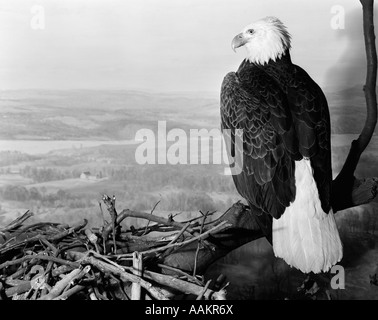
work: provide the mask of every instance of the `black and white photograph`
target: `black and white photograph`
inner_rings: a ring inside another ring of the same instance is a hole
[[[80,301],[91,300],[138,300],[144,303],[128,301],[127,309],[137,306],[139,314],[151,319],[195,319],[199,316],[241,317],[236,301],[333,300],[378,300],[378,158],[376,81],[377,75],[376,27],[378,23],[375,0],[234,0],[0,0],[0,299],[12,306],[11,300],[63,300]]]

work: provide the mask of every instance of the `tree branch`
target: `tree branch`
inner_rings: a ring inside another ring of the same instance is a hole
[[[361,155],[369,143],[374,133],[377,121],[377,104],[376,89],[377,67],[377,57],[375,41],[374,24],[374,0],[360,0],[363,10],[363,26],[367,64],[367,69],[366,82],[364,89],[366,102],[367,114],[363,129],[358,139],[353,141],[349,153],[342,169],[332,184],[332,203],[334,212],[342,209],[360,204],[353,201],[352,193],[354,189],[355,180],[354,173],[358,164]],[[376,183],[374,187],[376,190]]]

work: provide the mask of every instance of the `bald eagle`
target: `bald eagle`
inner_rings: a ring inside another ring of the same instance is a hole
[[[232,50],[244,46],[247,54],[236,73],[231,71],[224,78],[221,89],[221,125],[223,133],[231,131],[231,142],[227,146],[228,155],[240,152],[243,162],[241,173],[232,175],[238,193],[247,200],[250,208],[266,237],[271,242],[275,256],[282,258],[290,265],[306,273],[312,272],[317,273],[327,271],[342,258],[342,246],[330,201],[332,176],[330,134],[330,119],[327,101],[321,89],[303,69],[292,63],[290,55],[291,37],[283,23],[275,17],[267,17],[245,27],[232,41]],[[236,129],[241,129],[243,142],[239,148],[234,142]]]

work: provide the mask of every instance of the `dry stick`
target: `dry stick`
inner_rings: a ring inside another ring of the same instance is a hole
[[[85,286],[81,285],[77,285],[69,289],[57,297],[52,299],[53,300],[65,300],[69,298],[71,296],[81,291],[86,288]]]
[[[41,239],[41,242],[47,246],[52,250],[53,256],[57,258],[59,254],[59,250],[52,245],[49,241],[45,239]],[[48,283],[50,278],[51,273],[50,273],[54,263],[54,261],[50,260],[47,265],[46,269],[44,273],[45,277],[45,282]],[[42,295],[46,294],[48,289],[44,288],[42,290]]]
[[[23,224],[23,222],[34,215],[33,212],[32,212],[28,210],[21,216],[17,218],[6,226],[6,227],[0,229],[0,232],[4,232],[9,231]]]
[[[15,287],[7,288],[5,291],[5,293],[7,297],[11,297],[16,294],[21,294],[26,292],[30,290],[31,288],[31,282],[29,281],[24,281],[24,282]]]
[[[93,251],[94,250],[90,250],[85,254],[92,254],[96,257],[101,259],[110,264],[111,264],[116,267],[123,271],[124,270],[123,267],[122,267],[116,263],[112,261],[103,255],[100,254]]]
[[[83,219],[83,221],[77,223],[67,230],[66,230],[55,235],[45,237],[47,240],[52,241],[58,241],[71,234],[78,231],[86,226],[89,220]]]
[[[150,213],[152,215],[157,206],[160,202],[160,199],[154,206]],[[148,222],[145,228],[145,230],[143,234],[142,235],[142,236],[146,234],[148,226],[149,226],[150,220],[148,220]]]
[[[25,245],[33,243],[43,240],[41,239],[46,239],[51,242],[58,241],[71,234],[79,230],[84,227],[89,222],[85,219],[81,222],[76,224],[69,229],[58,233],[53,235],[45,236],[46,235],[37,234],[37,235],[6,247],[1,247],[0,250],[0,255],[5,253],[6,252],[17,248],[20,247],[27,246]]]
[[[182,242],[178,243],[169,244],[162,247],[157,248],[141,252],[143,255],[162,251],[175,247],[186,245],[198,240],[206,237],[210,234],[215,232],[216,231],[218,232],[228,228],[232,225],[227,223],[229,222],[227,221],[222,221],[221,223],[217,225],[205,232],[197,236]],[[131,257],[133,255],[131,254],[119,254],[121,255],[117,255],[117,258]]]
[[[54,287],[51,289],[50,293],[39,298],[38,300],[51,300],[59,296],[69,283],[79,275],[81,271],[78,267],[72,271],[62,279],[56,283]]]
[[[77,268],[80,265],[76,262],[73,262],[55,257],[51,256],[43,255],[39,254],[37,255],[26,255],[18,259],[13,260],[4,262],[5,263],[0,264],[0,270],[4,268],[8,267],[12,265],[19,264],[25,261],[32,259],[37,259],[55,262],[56,263],[62,264]]]
[[[54,254],[59,250],[45,238],[41,238],[40,241],[42,243],[51,249],[51,250]]]
[[[201,285],[201,282],[196,278],[180,269],[179,269],[169,266],[162,264],[157,264],[157,266],[163,269],[169,270],[173,272],[187,278],[189,280],[196,283],[196,284]]]
[[[196,300],[202,300],[203,297],[211,282],[211,280],[208,280],[205,286],[199,295],[197,296]]]
[[[150,213],[132,211],[128,209],[125,209],[118,215],[117,220],[117,224],[121,223],[125,218],[130,217],[134,217],[144,219],[168,226],[171,226],[179,230],[181,230],[185,224],[180,222],[172,221],[165,218],[154,215],[148,214]],[[189,233],[193,234],[196,232],[190,228],[186,229]],[[111,226],[107,225],[105,229],[110,231],[111,230]]]
[[[94,245],[96,252],[100,253],[99,252],[99,249],[97,244],[98,238],[89,228],[85,228],[84,232],[88,240]]]
[[[114,207],[113,206],[113,211],[112,209],[113,214],[111,215],[112,223],[112,229],[113,247],[114,253],[115,255],[117,251],[116,240],[116,227],[117,213]]]
[[[38,229],[41,231],[44,227],[54,227],[56,228],[60,225],[62,229],[62,227],[63,226],[58,223],[50,222],[41,222],[30,225],[24,226],[24,227],[17,230],[17,232],[20,234],[29,231],[34,231]],[[67,225],[66,228],[69,228]]]
[[[203,216],[202,214],[201,216],[197,217],[184,221],[183,220],[183,224],[185,222],[192,222],[200,219],[204,217]],[[206,215],[209,216],[210,216],[217,212],[218,211],[213,211],[211,212],[210,212]],[[213,220],[212,222],[214,222]],[[210,221],[209,223],[211,223]]]
[[[53,277],[56,277],[62,274],[64,274],[72,271],[73,269],[73,268],[67,265],[64,265],[60,266],[54,269],[51,273]],[[76,268],[79,266],[74,267]]]
[[[214,291],[210,289],[202,290],[205,288],[204,287],[170,276],[157,273],[151,271],[145,270],[144,273],[144,277],[160,284],[161,285],[168,287],[186,294],[190,294],[198,296],[203,290],[203,296],[206,300],[212,299],[215,300],[225,300],[226,294],[225,290]]]
[[[103,230],[105,230],[106,224],[106,222],[104,214],[102,208],[101,202],[99,202],[99,206],[103,222]],[[103,252],[106,253],[106,242],[105,233],[106,232],[102,231],[103,248]]]
[[[111,220],[110,229],[104,228],[103,234],[103,238],[107,239],[108,236],[111,231],[113,232],[112,238],[113,240],[113,245],[114,255],[116,252],[116,239],[115,235],[116,231],[117,219],[118,214],[115,207],[115,201],[116,199],[114,194],[112,198],[105,194],[104,194],[102,199],[105,204],[107,205],[107,209],[111,217]]]
[[[177,241],[180,237],[187,229],[190,225],[190,222],[189,222],[184,225],[184,226],[180,231],[168,244],[169,245],[176,243]],[[170,254],[172,252],[173,248],[168,250],[163,254],[166,256]]]
[[[141,277],[142,275],[143,262],[142,255],[137,252],[133,252],[133,272],[136,276]],[[141,288],[140,284],[134,282],[132,283],[131,292],[131,300],[141,300]]]
[[[102,207],[100,200],[98,203],[99,205],[101,215],[103,223],[104,228],[107,223],[105,219],[105,218]]]
[[[6,279],[5,282],[6,285],[14,287],[15,286],[17,286],[21,284],[29,283],[30,282],[26,280],[12,279]]]
[[[108,301],[109,300],[106,296],[101,293],[100,292],[97,286],[95,286],[93,287],[94,291],[94,292],[98,300],[104,300]]]
[[[194,265],[193,272],[193,277],[197,276],[196,275],[197,265],[197,260],[200,248],[200,244],[201,242],[199,239],[195,255]],[[205,221],[209,212],[207,211],[205,215],[203,217],[202,223],[201,225],[200,234],[202,234]],[[202,215],[202,212],[201,213]]]
[[[168,244],[169,245],[175,243],[184,232],[189,228],[190,224],[189,221],[188,223],[184,225],[184,226],[180,231]]]
[[[19,277],[24,276],[27,270],[38,262],[38,260],[36,259],[31,259],[29,263],[25,266],[23,266],[21,265],[18,270],[14,273],[7,277],[7,279],[17,279]]]
[[[93,287],[90,287],[88,290],[90,300],[98,300],[98,299],[95,292],[94,291]]]
[[[76,269],[70,272],[68,275],[58,282],[56,284],[51,290],[48,294],[41,297],[37,300],[51,300],[59,296],[68,285],[72,282],[76,280],[80,280],[82,278],[89,272],[90,268],[91,267],[87,266],[83,269]]]
[[[12,237],[11,237],[6,241],[2,244],[0,246],[0,251],[2,247],[3,248],[4,248],[8,246],[11,242],[16,240],[16,237],[14,236]]]
[[[116,267],[113,265],[104,262],[100,260],[93,257],[85,256],[81,259],[82,263],[90,264],[103,272],[108,272],[120,277],[121,280],[125,282],[135,282],[141,285],[145,289],[154,297],[159,300],[167,300],[167,298],[160,292],[158,288],[152,286],[152,284],[146,281],[135,275],[121,270],[122,266]]]
[[[76,259],[82,263],[89,263],[98,269],[103,272],[110,272],[116,275],[124,275],[123,281],[138,282],[144,280],[134,275],[123,271],[126,270],[133,272],[133,268],[119,265],[111,265],[93,257],[89,257],[87,254],[80,252],[75,252],[71,251],[70,254],[72,258]],[[178,278],[149,271],[144,269],[143,276],[144,277],[162,285],[169,287],[181,292],[198,296],[204,288],[202,286],[179,279]],[[210,289],[207,289],[204,294],[205,299],[225,300],[226,293],[223,289],[217,292]],[[157,297],[153,294],[161,294],[161,290],[154,293],[149,290],[150,284],[146,285],[141,282],[141,286],[150,292],[155,297]]]

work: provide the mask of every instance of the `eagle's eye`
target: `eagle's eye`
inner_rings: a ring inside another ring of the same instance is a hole
[[[246,31],[250,34],[253,34],[254,32],[254,30],[252,29],[250,29]]]

